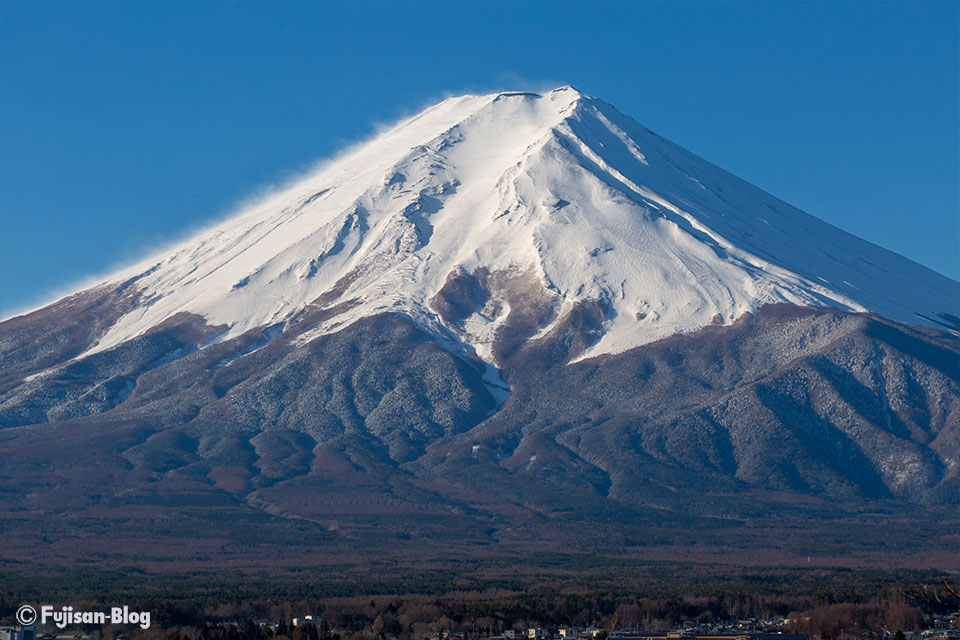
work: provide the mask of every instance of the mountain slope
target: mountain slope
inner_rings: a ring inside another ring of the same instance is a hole
[[[226,561],[245,567],[333,561],[387,553],[414,559],[446,554],[501,558],[532,550],[637,554],[642,558],[680,558],[722,548],[733,561],[803,561],[936,565],[957,559],[950,519],[960,488],[960,341],[957,330],[958,283],[810,217],[660,138],[602,102],[565,87],[546,94],[514,93],[452,98],[395,127],[240,215],[98,285],[0,325],[0,526],[9,542],[0,556],[10,562],[41,547],[52,565],[97,561],[199,566]]]
[[[186,321],[67,366],[42,384],[23,386],[3,396],[0,415],[0,529],[3,533],[2,563],[25,568],[104,564],[170,570],[204,567],[301,568],[306,564],[377,562],[389,556],[417,564],[453,557],[496,562],[533,551],[624,554],[644,560],[700,559],[712,562],[800,564],[943,567],[957,561],[953,523],[960,480],[960,383],[957,342],[860,314],[771,305],[736,324],[665,339],[619,355],[562,364],[583,336],[579,322],[564,322],[556,334],[527,344],[510,355],[504,375],[513,393],[499,411],[482,378],[483,364],[458,358],[403,316],[379,314],[298,347],[295,335],[283,335],[253,352],[261,337],[253,333],[157,363],[156,353],[181,354],[201,339]]]

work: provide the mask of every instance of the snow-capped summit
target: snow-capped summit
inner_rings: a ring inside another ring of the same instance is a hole
[[[600,338],[582,357],[621,352],[678,332],[690,332],[711,324],[728,324],[763,305],[780,302],[874,312],[904,323],[949,326],[960,296],[958,283],[902,257],[850,235],[767,194],[651,132],[607,104],[568,86],[547,93],[511,92],[449,98],[355,148],[295,184],[162,255],[116,275],[107,284],[134,279],[140,303],[115,323],[91,351],[102,351],[139,335],[181,311],[202,315],[210,325],[226,325],[222,340],[255,328],[291,322],[306,308],[330,308],[327,320],[300,339],[336,331],[359,318],[386,311],[400,312],[442,335],[455,335],[462,345],[494,364],[493,338],[525,295],[550,301],[555,310],[536,329],[546,332],[580,302],[600,303],[604,311]],[[455,326],[437,309],[437,294],[452,277],[484,274],[488,294]]]

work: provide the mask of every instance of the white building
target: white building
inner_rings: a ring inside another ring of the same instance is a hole
[[[32,626],[17,625],[15,626],[6,626],[0,627],[0,640],[36,640],[36,627]]]

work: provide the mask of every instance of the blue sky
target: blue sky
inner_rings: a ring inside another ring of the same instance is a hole
[[[40,3],[5,0],[0,11],[0,313],[38,302],[91,274],[102,273],[226,214],[257,191],[282,182],[347,144],[369,136],[377,124],[394,121],[452,93],[574,85],[609,102],[648,127],[781,198],[840,227],[958,279],[960,246],[958,2],[819,3],[459,2],[241,3],[96,2]]]

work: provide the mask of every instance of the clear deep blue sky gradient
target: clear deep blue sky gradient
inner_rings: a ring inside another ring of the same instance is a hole
[[[226,214],[256,191],[282,182],[344,146],[451,93],[573,85],[612,104],[650,128],[770,192],[842,228],[958,279],[958,198],[958,2],[759,3],[441,2],[262,3],[80,2],[37,3],[0,1],[0,312],[9,313],[95,273],[104,272]]]

